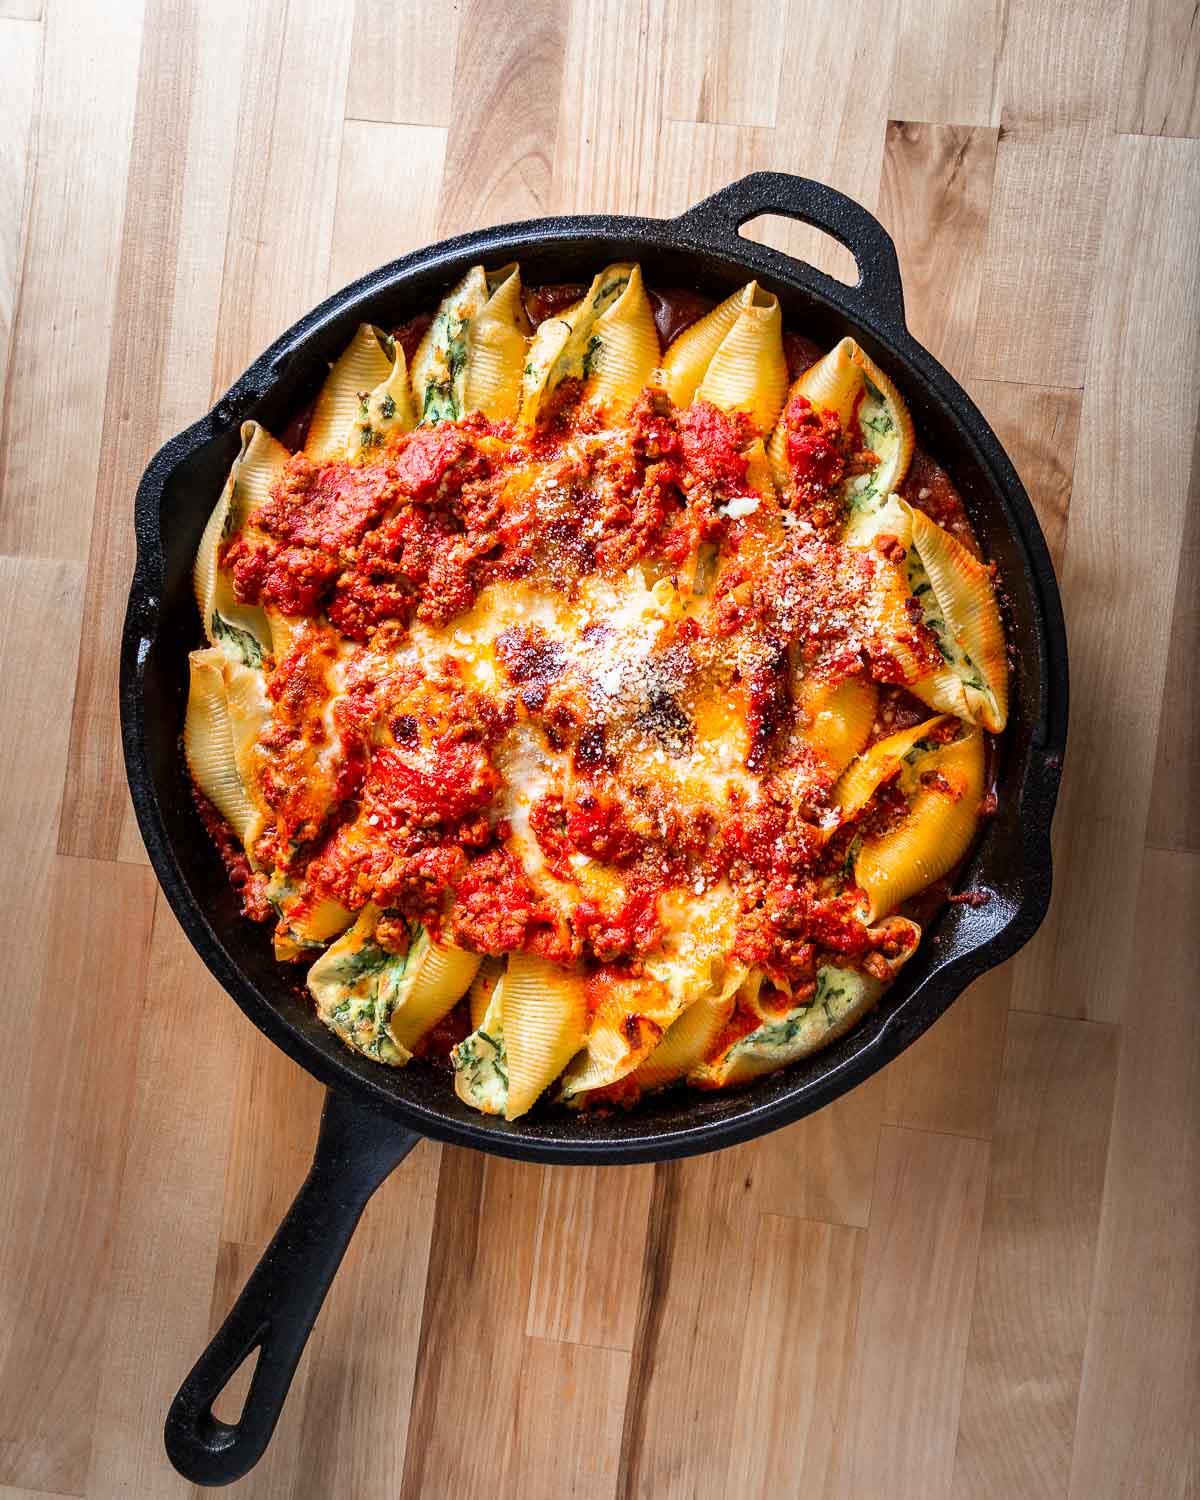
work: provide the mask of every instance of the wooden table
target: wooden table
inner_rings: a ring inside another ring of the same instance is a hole
[[[979,983],[901,1060],[832,1108],[766,1140],[687,1164],[619,1170],[540,1169],[422,1144],[371,1204],[301,1368],[273,1448],[241,1493],[277,1497],[883,1497],[1184,1497],[1200,1484],[1200,1053],[1196,671],[1200,512],[1194,439],[1200,383],[1200,41],[1191,0],[845,0],[840,6],[695,0],[537,0],[525,6],[326,0],[111,3],[0,0],[0,475],[0,681],[6,1030],[0,1061],[0,1496],[174,1497],[189,1489],[166,1465],[159,1432],[169,1397],[271,1233],[305,1170],[322,1094],[247,1023],[202,969],[158,894],[127,805],[115,717],[115,653],[132,555],[131,494],[155,446],[200,413],[272,337],[330,289],[411,247],[474,225],[576,209],[672,214],[743,172],[773,166],[828,180],[875,208],[898,240],[913,330],[960,376],[1000,432],[1035,499],[1059,566],[1071,633],[1074,703],[1051,918],[1019,959]],[[811,232],[773,221],[765,233],[836,271],[845,260]]]

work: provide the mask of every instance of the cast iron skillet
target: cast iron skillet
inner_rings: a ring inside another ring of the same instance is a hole
[[[541,219],[479,231],[408,255],[334,295],[295,325],[253,364],[207,416],[164,446],[146,469],[136,499],[137,559],[122,644],[120,704],[128,779],[143,837],[163,889],[196,950],[252,1021],[297,1062],[329,1087],[312,1169],[274,1240],[171,1406],[165,1433],[168,1456],[182,1474],[200,1484],[230,1483],[254,1465],[269,1441],[305,1342],[361,1212],[374,1189],[424,1135],[517,1158],[556,1163],[633,1163],[713,1150],[773,1130],[829,1103],[909,1046],[974,978],[1025,944],[1045,914],[1051,883],[1049,832],[1065,746],[1068,674],[1061,604],[1045,542],[1023,487],[992,431],[957,383],[907,332],[894,243],[876,220],[850,199],[814,181],[765,171],[737,181],[672,221],[606,216]],[[587,281],[608,261],[639,260],[650,285],[691,285],[720,298],[753,276],[780,297],[788,323],[828,345],[849,333],[894,377],[908,403],[922,441],[952,472],[984,547],[1001,569],[1008,632],[1016,660],[1012,712],[998,770],[999,805],[962,879],[992,893],[985,906],[948,906],[876,1010],[830,1048],[742,1091],[713,1094],[674,1091],[607,1119],[538,1111],[512,1124],[469,1111],[433,1071],[384,1069],[352,1053],[319,1022],[288,967],[276,965],[262,929],[243,920],[219,859],[196,816],[178,749],[187,689],[186,657],[200,634],[189,578],[199,536],[237,450],[241,421],[253,416],[275,433],[312,393],[363,319],[390,327],[431,306],[474,263],[520,260],[525,283]],[[767,212],[817,225],[852,251],[861,279],[852,287],[738,234],[741,224]],[[259,1351],[244,1411],[234,1426],[215,1419],[211,1404],[242,1361]]]

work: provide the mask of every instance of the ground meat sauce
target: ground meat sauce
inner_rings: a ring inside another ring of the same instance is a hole
[[[520,951],[589,964],[589,1002],[598,1005],[613,984],[637,979],[668,933],[663,895],[683,888],[700,895],[728,881],[741,898],[731,955],[767,976],[754,1009],[739,1001],[722,1036],[732,1042],[812,997],[822,961],[886,969],[855,889],[843,883],[856,839],[894,827],[908,806],[893,781],[879,787],[853,824],[830,829],[831,776],[803,738],[791,690],[794,670],[831,685],[866,673],[880,687],[868,744],[928,720],[933,711],[904,688],[913,663],[932,672],[943,659],[914,599],[885,630],[873,605],[885,572],[903,560],[893,537],[857,551],[840,543],[842,483],[876,463],[858,427],[796,395],[782,414],[798,531],[773,531],[748,473],[754,426],[700,399],[680,411],[659,389],[646,389],[621,424],[608,428],[567,381],[532,434],[479,416],[392,436],[363,461],[316,462],[296,451],[251,524],[220,551],[238,601],[309,623],[279,660],[268,658],[265,799],[276,817],[256,855],[307,886],[308,900],[335,899],[353,913],[371,900],[385,912],[381,933],[424,922],[433,936],[490,956]],[[600,584],[615,587],[641,564],[645,586],[710,588],[709,608],[696,615],[664,614],[652,650],[633,661],[602,617],[578,634],[592,688],[580,688],[578,658],[536,618],[514,618],[491,638],[495,680],[483,691],[452,652],[434,663],[416,643],[447,631],[453,648],[487,588],[521,587],[571,606]],[[532,724],[570,769],[565,783],[527,799],[522,836],[553,886],[594,865],[611,873],[617,895],[583,892],[565,912],[519,858],[505,768],[514,729]],[[661,767],[685,769],[698,759],[706,692],[732,707],[744,744],[721,811],[708,796],[680,797]],[[946,471],[918,448],[901,493],[979,555],[963,505]],[[197,794],[198,807],[251,917],[271,916],[265,885],[214,808]],[[714,305],[698,293],[675,288],[650,294],[664,347]],[[526,288],[524,305],[534,325],[563,311],[587,291],[582,284]],[[464,1001],[420,1042],[416,1055],[441,1060],[471,1029]],[[789,330],[783,343],[793,379],[823,354],[819,345]],[[925,921],[948,899],[955,870],[902,908]],[[431,322],[424,314],[393,330],[410,361]],[[637,1091],[626,1082],[602,1093],[599,1103],[626,1103]],[[990,745],[983,815],[995,810],[993,749]],[[290,445],[302,444],[311,406],[285,432]]]

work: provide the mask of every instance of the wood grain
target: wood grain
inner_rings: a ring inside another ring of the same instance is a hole
[[[1097,0],[1070,6],[1040,5],[1034,0],[1012,0],[1005,10],[997,84],[1001,128],[972,371],[978,377],[1074,387],[1083,386],[1094,282],[1100,257],[1112,152],[1111,130],[1125,29],[1123,8]]]
[[[520,24],[496,28],[494,8],[484,0],[463,0],[453,92],[460,102],[449,131],[438,228],[443,235],[544,213],[549,202],[568,19],[566,0],[537,0],[522,7]]]
[[[104,373],[115,314],[116,270],[129,157],[129,139],[138,74],[141,16],[139,5],[97,6],[81,4],[57,7],[46,16],[28,225],[21,271],[21,290],[12,332],[10,363],[23,377],[9,386],[0,445],[0,552],[84,560],[87,556],[105,399]],[[48,413],[70,414],[71,442],[61,447],[53,486],[43,484],[43,436]]]
[[[1195,1002],[1200,979],[1200,954],[1195,917],[1200,901],[1200,858],[1192,854],[1151,851],[1144,861],[1131,973],[1136,976],[1137,1017],[1123,1028],[1108,1168],[1070,1477],[1070,1500],[1117,1500],[1121,1496],[1186,1497],[1200,1470],[1195,1414],[1200,1396],[1200,1203],[1194,1187],[1200,1176],[1200,1015]]]
[[[0,0],[0,779],[0,904],[9,938],[0,1100],[0,1497],[199,1500],[162,1450],[165,1409],[308,1170],[321,1091],[252,1028],[206,973],[153,885],[125,791],[114,702],[117,647],[132,554],[130,496],[152,451],[199,416],[263,346],[332,288],[437,236],[532,214],[601,210],[670,217],[745,173],[768,168],[826,180],[880,213],[897,239],[911,325],[970,389],[1028,486],[1062,579],[1072,653],[1072,735],[1056,829],[1056,896],[1047,927],[1012,965],[984,977],[889,1068],[815,1116],[712,1158],[628,1169],[523,1166],[422,1144],[372,1199],[312,1338],[269,1455],[238,1492],[284,1500],[558,1496],[708,1500],[761,1496],[1184,1500],[1200,1476],[1200,1220],[1198,1209],[1196,682],[1200,408],[1200,30],[1191,0],[848,0],[848,4],[655,0],[457,0],[433,9],[410,0],[111,0]],[[855,283],[850,253],[811,228],[768,214],[742,230]]]
[[[867,1241],[852,1388],[848,1469],[851,1495],[887,1495],[893,1500],[945,1494],[951,1477],[990,1148],[977,1141],[885,1127],[881,1133],[876,1187]]]
[[[753,1176],[745,1173],[734,1152],[656,1166],[628,1397],[625,1408],[616,1500],[683,1495],[706,1499],[725,1495],[724,1476],[734,1436],[734,1409],[728,1398],[730,1375],[742,1355],[757,1225],[752,1206]]]
[[[890,78],[897,39],[898,0],[848,0],[829,25],[788,25],[782,36],[782,76],[788,84],[782,92],[767,165],[811,177],[840,189],[873,211],[877,202],[888,111],[885,87],[863,87],[864,80]],[[779,218],[762,239],[854,284],[856,273],[847,274],[847,253],[820,231]]]
[[[998,132],[986,127],[937,126],[893,120],[888,123],[879,197],[879,218],[893,235],[904,272],[906,322],[915,337],[952,371],[965,372],[971,356],[980,288],[981,268],[990,211]]]
[[[236,1062],[226,1081],[226,1105],[235,1124],[226,1166],[225,1208],[222,1223],[222,1238],[228,1242],[265,1247],[307,1173],[315,1143],[324,1093],[321,1086],[246,1022],[236,1027]]]
[[[108,1500],[132,1494],[172,1500],[192,1490],[169,1466],[160,1435],[166,1409],[207,1338],[211,1322],[224,1190],[222,1168],[230,1147],[229,1083],[235,1064],[236,1025],[230,1025],[230,1001],[198,959],[161,895],[155,909],[146,985],[146,1011],[161,1020],[139,1031],[135,1086],[113,1252],[113,1281],[107,1309],[109,1330],[97,1402],[93,1443],[86,1494]]]
[[[225,389],[258,353],[323,296],[327,288],[352,27],[351,0],[280,0],[252,6],[241,79],[231,197],[214,360],[216,388]],[[296,183],[297,162],[304,162],[304,191]]]
[[[118,1191],[123,1169],[153,905],[153,880],[149,871],[60,858],[51,869],[49,931],[72,934],[70,942],[52,941],[39,995],[33,999],[33,1024],[23,1062],[24,1102],[8,1139],[20,1168],[6,1207],[0,1275],[5,1336],[0,1373],[0,1481],[84,1494],[102,1357]],[[75,1186],[70,1196],[56,1190],[67,1181]],[[118,1011],[127,1017],[122,1025],[111,1024]]]
[[[4,411],[9,351],[21,274],[22,253],[29,198],[29,156],[40,78],[42,28],[13,20],[0,20],[0,420]]]
[[[761,1211],[863,1227],[869,1222],[875,1176],[879,1126],[884,1116],[887,1092],[886,1078],[877,1075],[824,1109],[778,1132],[729,1150],[725,1155],[729,1177],[742,1180],[750,1200]]]
[[[1154,847],[1200,850],[1200,801],[1195,794],[1200,782],[1200,718],[1196,706],[1200,696],[1200,468],[1200,422],[1198,418],[1192,452],[1190,487],[1185,507],[1174,608],[1171,617],[1165,679],[1147,829],[1147,843]]]
[[[526,1333],[535,1338],[629,1350],[633,1347],[640,1277],[653,1180],[653,1167],[622,1169],[545,1167],[539,1196]]]
[[[1086,523],[1072,525],[1061,582],[1073,642],[1071,771],[1065,782],[1055,840],[1056,888],[1049,919],[1015,967],[1015,1003],[1021,1007],[1107,1020],[1134,1019],[1128,1004],[1128,958],[1165,679],[1169,631],[1190,475],[1192,416],[1200,399],[1200,330],[1191,314],[1200,300],[1200,267],[1187,245],[1200,230],[1200,146],[1189,142],[1121,136],[1105,239],[1104,276],[1099,290],[1076,466],[1075,494],[1087,496]],[[1151,424],[1112,422],[1119,392],[1134,389],[1147,410],[1187,412],[1187,441],[1167,444],[1151,438]],[[1132,492],[1154,497],[1154,525],[1148,526],[1128,498]],[[1112,593],[1137,607],[1111,609]]]
[[[434,7],[412,0],[355,0],[351,57],[345,110],[349,120],[409,125],[447,126],[453,118],[453,80],[460,10],[458,3]]]
[[[309,1495],[394,1495],[399,1492],[404,1463],[441,1154],[434,1142],[421,1143],[379,1190],[368,1205],[305,1356],[304,1388],[296,1400],[297,1418],[285,1443],[275,1439],[283,1472],[294,1476],[286,1493],[300,1500]],[[387,1414],[387,1441],[381,1442],[377,1401],[382,1394]],[[247,1256],[243,1271],[247,1275],[255,1257]]]
[[[765,1214],[759,1220],[741,1365],[736,1388],[735,1441],[730,1458],[726,1492],[744,1500],[769,1500],[781,1494],[805,1495],[815,1500],[834,1495],[843,1457],[849,1411],[850,1375],[865,1254],[866,1234],[858,1230]]]
[[[400,1500],[417,1500],[441,1487],[448,1495],[483,1490],[505,1494],[515,1487],[515,1448],[514,1395],[521,1380],[540,1174],[536,1167],[444,1148],[432,1236],[410,1428],[420,1438],[407,1446]],[[446,1423],[443,1414],[452,1407],[456,1420]]]
[[[1192,0],[1130,0],[1128,27],[1116,124],[1121,132],[1171,136],[1200,137],[1200,18]]]
[[[568,1500],[610,1500],[616,1483],[621,1441],[621,1418],[629,1376],[630,1356],[625,1351],[529,1338],[525,1341],[514,1411],[516,1441],[510,1481],[503,1494],[551,1495]]]
[[[951,1493],[955,1500],[980,1500],[999,1492],[1027,1498],[1066,1495],[1092,1282],[1118,1052],[1116,1027],[1016,1012],[1010,1020],[982,1235]]]
[[[780,9],[769,0],[755,0],[733,9],[717,0],[668,0],[666,65],[667,69],[666,116],[673,120],[721,123],[745,126],[775,126],[782,77],[786,77],[789,91],[795,84],[783,71],[779,31]]]
[[[678,38],[668,15],[670,0],[612,0],[604,6],[571,6],[563,69],[562,98],[573,106],[560,109],[549,208],[553,212],[660,213],[656,150],[661,128],[664,80],[671,76],[668,38]],[[694,11],[684,34],[694,37],[702,19]],[[640,41],[631,58],[627,40],[634,34]]]
[[[1001,0],[902,0],[899,19],[899,36],[888,98],[892,116],[899,120],[977,126],[998,125],[998,107],[995,91],[996,66],[1004,33],[1005,7]]]
[[[6,1137],[16,1131],[27,1083],[25,1062],[37,1022],[37,1009],[26,997],[38,994],[50,937],[49,910],[53,886],[54,832],[66,763],[67,727],[62,708],[69,698],[73,662],[78,654],[83,569],[76,563],[0,557],[0,774],[7,792],[0,804],[0,840],[6,849],[22,851],[20,859],[0,861],[0,908],[22,941],[10,944],[5,992],[14,998],[7,1010],[6,1045],[0,1052],[0,1112]],[[20,1167],[18,1156],[0,1153],[0,1204],[9,1204]]]
[[[236,94],[224,87],[239,77],[240,65],[238,10],[227,2],[177,16],[173,0],[151,0],[135,114],[130,174],[117,283],[119,308],[110,354],[83,626],[92,648],[80,658],[72,708],[70,761],[59,831],[59,852],[96,858],[144,858],[139,839],[122,848],[122,836],[130,821],[117,714],[117,672],[125,599],[116,581],[132,576],[135,546],[129,503],[149,453],[209,405],[221,269],[213,247],[212,224],[228,220],[236,123]]]
[[[985,1139],[992,1135],[1007,1029],[1012,974],[1005,968],[985,975],[967,989],[921,1038],[887,1068],[884,1122],[908,1127]]]
[[[1061,569],[1065,555],[1082,401],[1081,391],[1007,382],[976,380],[968,382],[970,392],[1015,465],[1037,513],[1055,568]]]
[[[446,141],[445,130],[427,127],[347,121],[343,135],[329,277],[329,289],[340,287],[430,241],[434,237]],[[390,187],[386,197],[377,191],[383,181]]]

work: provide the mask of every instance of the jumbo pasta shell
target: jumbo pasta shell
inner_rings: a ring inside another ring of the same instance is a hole
[[[1002,731],[1008,719],[1008,672],[1003,628],[989,569],[951,535],[922,512],[910,507],[913,545],[929,581],[943,628],[933,627],[926,602],[922,600],[927,621],[936,631],[949,667],[961,681],[969,717],[994,734]]]
[[[795,686],[794,697],[805,723],[802,732],[805,743],[818,755],[831,781],[835,781],[865,746],[874,722],[878,701],[878,687],[866,674],[857,674],[832,683],[819,679],[803,679]]]
[[[627,287],[614,306],[595,321],[591,338],[596,340],[584,379],[585,396],[611,413],[626,412],[653,377],[660,359],[660,348],[651,306],[642,283],[640,268],[635,267]]]
[[[232,466],[224,489],[202,535],[193,567],[193,590],[209,642],[219,647],[232,659],[251,666],[261,666],[265,654],[271,650],[271,630],[262,608],[240,602],[234,593],[231,579],[219,565],[220,548],[246,527],[253,528],[253,515],[268,497],[288,458],[287,450],[256,422],[246,422],[241,429],[242,449]]]
[[[929,719],[879,740],[849,765],[834,788],[833,799],[844,821],[852,818],[864,807],[879,786],[899,771],[918,745],[946,723],[946,716]]]
[[[189,693],[183,736],[185,760],[196,785],[231,827],[249,853],[263,829],[263,816],[241,781],[236,759],[224,672],[225,656],[218,647],[189,654]]]
[[[472,1030],[478,1029],[483,1023],[498,986],[502,980],[505,970],[505,960],[490,956],[482,959],[468,990],[468,997]]]
[[[455,947],[434,942],[423,926],[411,944],[404,976],[390,1022],[391,1035],[398,1045],[410,1051],[425,1033],[440,1021],[467,991],[481,963],[480,955]]]
[[[873,1005],[885,986],[878,980],[859,971],[826,964],[818,970],[817,991],[811,1002],[771,1019],[690,1070],[688,1081],[705,1088],[721,1088],[745,1083],[791,1063],[820,1048],[856,1023]]]
[[[367,413],[362,410],[365,398],[388,379],[394,365],[392,341],[384,330],[367,323],[359,325],[351,342],[333,364],[319,392],[308,428],[304,451],[314,462],[325,463],[344,456]]]
[[[876,921],[952,869],[967,850],[978,826],[980,804],[983,792],[984,758],[981,732],[975,728],[956,741],[919,756],[911,770],[916,785],[907,816],[891,832],[864,840],[854,861],[854,883],[865,892],[868,902],[867,921]]]
[[[844,431],[857,421],[864,447],[875,453],[880,462],[859,484],[851,479],[847,491],[851,504],[848,532],[855,529],[855,513],[877,509],[902,482],[911,461],[915,440],[911,416],[893,381],[852,338],[844,338],[794,382],[787,394],[787,400],[802,394],[815,406],[835,412]],[[767,453],[781,489],[789,485],[786,427],[780,422],[772,434]]]
[[[508,1094],[504,1116],[511,1121],[526,1113],[544,1090],[557,1077],[584,1042],[586,1021],[585,987],[581,976],[533,955],[516,953],[510,955],[503,991],[504,1026],[508,1063]]]
[[[756,288],[750,301],[745,305],[713,357],[695,394],[695,399],[706,400],[726,411],[740,411],[750,418],[761,435],[770,434],[782,410],[787,390],[787,365],[782,342],[782,313],[777,298]]]

